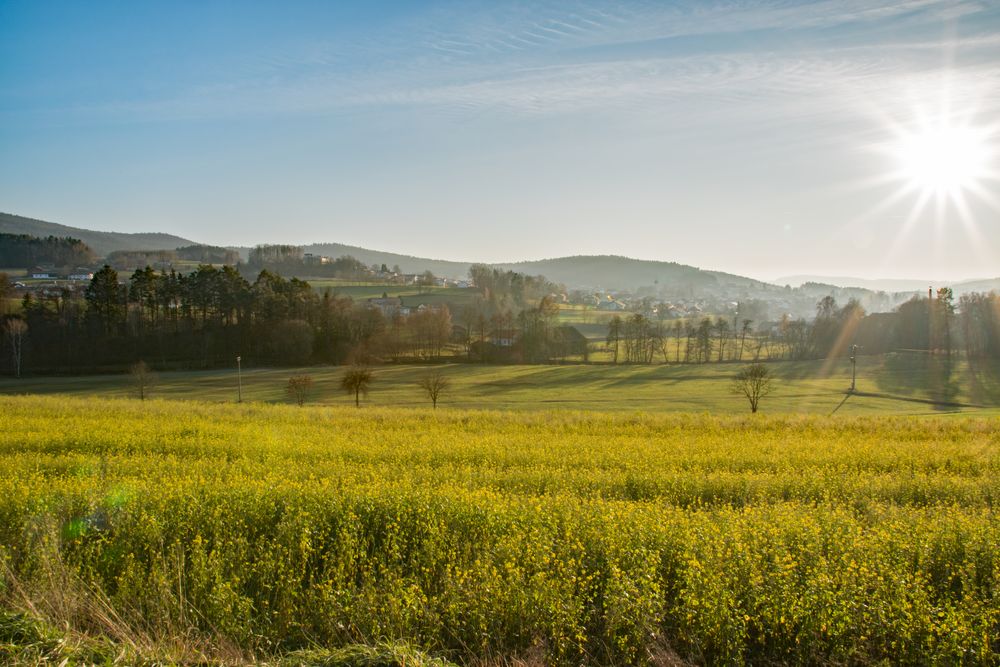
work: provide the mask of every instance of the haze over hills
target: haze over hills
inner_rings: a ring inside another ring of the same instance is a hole
[[[7,213],[0,212],[0,233],[15,234],[25,234],[41,237],[51,236],[76,238],[84,242],[99,255],[103,256],[116,250],[168,250],[191,245],[195,242],[177,236],[163,233],[129,233],[96,231],[83,229]]]
[[[974,292],[988,292],[992,290],[1000,290],[1000,278],[974,279],[959,281],[951,281],[907,279],[868,279],[844,276],[793,275],[776,278],[772,283],[797,287],[807,283],[816,283],[844,288],[854,287],[891,293],[902,292],[924,292],[930,287],[935,288],[943,286],[951,287],[955,294]]]
[[[763,287],[768,284],[751,278],[664,261],[642,260],[619,256],[603,255],[599,256],[575,256],[540,260],[490,264],[500,268],[531,274],[540,274],[555,282],[563,283],[570,287],[601,287],[607,289],[630,289],[658,284],[677,284],[693,288],[718,286],[741,287]],[[166,250],[192,245],[197,242],[171,235],[159,233],[141,233],[135,234],[93,231],[5,213],[0,215],[0,232],[44,236],[69,236],[80,239],[102,256],[116,250]],[[466,276],[473,262],[425,258],[335,243],[316,243],[303,246],[305,252],[332,257],[350,255],[367,264],[385,264],[390,267],[397,266],[405,273],[416,273],[428,270],[439,276],[459,278]],[[246,259],[249,248],[233,246]]]
[[[890,293],[921,292],[927,288],[928,282],[914,279],[865,279],[857,277],[801,275],[781,277],[771,283],[720,271],[708,270],[667,261],[643,260],[613,255],[578,255],[557,258],[490,264],[496,267],[528,274],[541,275],[572,288],[601,288],[611,290],[627,290],[658,285],[671,285],[694,289],[718,287],[745,290],[770,290],[786,285],[796,287],[808,282],[847,288],[853,287]],[[165,233],[130,233],[94,231],[0,212],[0,233],[65,236],[81,239],[101,256],[117,250],[169,250],[197,244],[196,241]],[[303,246],[305,252],[332,257],[350,255],[366,264],[397,266],[405,273],[416,273],[429,270],[439,276],[458,278],[466,276],[473,262],[426,258],[335,243],[315,243]],[[1000,278],[949,283],[957,294],[973,291],[1000,290]],[[250,248],[233,246],[245,261]],[[936,280],[935,285],[949,284]]]

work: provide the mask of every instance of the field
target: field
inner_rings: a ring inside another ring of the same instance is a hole
[[[616,366],[591,364],[503,366],[468,364],[393,365],[374,367],[375,380],[365,406],[423,407],[428,402],[417,387],[418,380],[431,370],[439,370],[451,380],[451,387],[442,395],[441,407],[451,409],[549,410],[556,409],[615,411],[741,413],[747,410],[746,400],[729,392],[731,378],[740,364]],[[891,355],[859,357],[857,393],[849,396],[845,393],[850,385],[850,368],[848,360],[769,363],[777,378],[774,393],[761,402],[763,412],[828,415],[885,414],[1000,413],[1000,364],[970,366],[958,362],[948,382],[943,383],[924,359]],[[242,379],[244,401],[287,402],[284,388],[290,376],[309,374],[315,381],[310,403],[347,406],[353,399],[339,390],[342,367],[279,368],[243,368]],[[0,378],[0,394],[57,393],[81,396],[126,397],[135,393],[127,374],[91,376]],[[225,370],[159,373],[151,392],[154,397],[229,402],[237,400],[236,368]]]
[[[351,298],[357,302],[362,302],[370,298],[389,297],[399,297],[405,306],[416,307],[422,304],[432,305],[447,304],[452,311],[453,319],[457,322],[459,318],[459,311],[462,307],[474,304],[481,294],[477,289],[465,288],[429,286],[421,287],[410,285],[396,285],[317,278],[307,280],[312,287],[321,293],[328,290],[333,294]]]
[[[294,664],[340,664],[326,651],[347,646],[355,657],[388,646],[405,656],[394,664],[417,664],[430,658],[481,665],[521,659],[530,664],[836,663],[995,664],[1000,656],[1000,526],[993,504],[1000,495],[1000,444],[995,420],[970,418],[783,417],[484,411],[296,406],[31,396],[0,398],[0,562],[3,574],[0,662],[150,660],[212,663],[293,656]]]

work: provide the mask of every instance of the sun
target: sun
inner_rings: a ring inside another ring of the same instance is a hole
[[[952,198],[959,196],[966,190],[977,188],[983,179],[989,177],[989,166],[993,156],[987,132],[971,126],[954,125],[945,120],[932,123],[923,123],[913,131],[900,132],[892,151],[898,163],[898,176],[913,189],[920,190],[923,194]]]

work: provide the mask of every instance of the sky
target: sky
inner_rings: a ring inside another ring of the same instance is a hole
[[[1000,274],[1000,1],[908,0],[577,2],[49,2],[0,0],[0,210],[93,230],[166,232],[217,245],[332,242],[442,259],[500,262],[581,254],[611,254],[678,262],[766,279],[798,274],[955,280]]]

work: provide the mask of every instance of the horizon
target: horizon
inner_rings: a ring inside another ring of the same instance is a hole
[[[0,203],[21,215],[85,229],[167,233],[214,245],[338,243],[419,257],[510,263],[578,255],[614,255],[688,265],[770,281],[797,275],[944,282],[993,278],[1000,256],[1000,204],[989,188],[998,181],[996,144],[1000,119],[1000,9],[969,2],[834,3],[508,4],[392,3],[354,7],[302,2],[293,7],[179,4],[132,7],[0,4]]]
[[[917,276],[903,276],[895,275],[868,277],[849,275],[790,273],[772,277],[758,275],[750,273],[741,274],[722,268],[707,266],[688,265],[701,270],[739,275],[762,282],[781,286],[788,284],[796,288],[808,280],[825,279],[840,282],[829,283],[844,287],[866,287],[860,284],[849,284],[844,281],[853,280],[875,283],[904,282],[936,283],[937,287],[958,285],[966,283],[996,279],[1000,276],[988,275],[974,275],[929,279]],[[656,258],[617,254],[593,254],[571,253],[563,255],[544,256],[492,261],[473,259],[456,259],[452,257],[414,255],[406,251],[382,247],[364,247],[333,240],[288,244],[304,247],[323,245],[337,245],[364,250],[437,261],[474,264],[509,265],[540,262],[579,257],[615,257],[644,262],[663,262],[687,265],[682,262],[668,258]],[[183,237],[169,231],[157,230],[138,232],[104,229],[87,229],[86,231],[105,233],[116,233],[163,234],[177,237],[195,244],[203,244],[199,239]],[[74,225],[40,219],[4,211],[0,213],[81,229]],[[204,244],[233,249],[249,249],[255,246],[228,243]],[[265,243],[281,244],[281,240]]]

